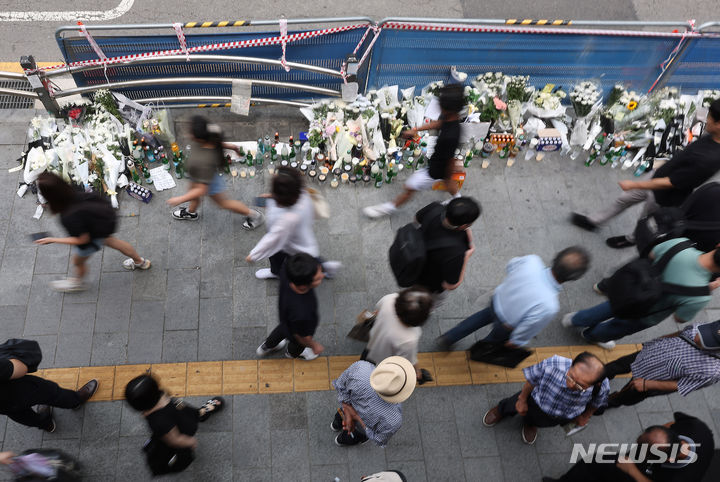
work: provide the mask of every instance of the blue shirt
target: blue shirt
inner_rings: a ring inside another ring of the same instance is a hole
[[[589,404],[597,409],[606,406],[610,389],[608,378],[604,378],[596,397],[593,397],[593,386],[584,391],[568,388],[566,375],[572,364],[572,360],[561,356],[555,355],[539,363],[523,369],[524,374],[528,382],[534,387],[531,395],[538,406],[545,414],[558,418],[570,420],[575,418],[583,413]]]
[[[493,298],[493,308],[498,318],[504,323],[513,328],[509,341],[517,346],[524,346],[548,324],[559,312],[558,294],[561,289],[560,285],[555,279],[550,269],[546,267],[540,257],[536,255],[512,258],[508,263],[506,269],[507,275],[504,281],[496,288]]]
[[[402,426],[402,417],[401,404],[387,402],[380,397],[370,384],[370,376],[376,366],[366,361],[359,361],[352,364],[332,383],[338,394],[338,402],[350,404],[355,410],[365,425],[365,432],[368,438],[377,444],[384,447],[392,436]]]

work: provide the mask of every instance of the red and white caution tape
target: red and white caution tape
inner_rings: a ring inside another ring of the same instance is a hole
[[[102,60],[108,59],[104,53],[90,34],[82,22],[78,22],[80,29],[81,34],[86,38],[91,47],[95,52],[98,56]]]
[[[362,45],[365,41],[368,35],[372,30],[374,35],[373,39],[368,47],[365,51],[362,57],[358,63],[358,67],[363,64],[377,39],[382,29],[375,25],[370,25],[365,32],[358,43],[353,51],[353,55],[356,55]],[[346,72],[347,66],[345,62],[343,62],[340,72],[344,82],[347,83],[346,76]]]
[[[284,39],[280,36],[236,41],[204,45],[187,48],[187,52],[191,54],[195,53],[255,47],[281,44],[283,40],[288,43],[311,38],[338,33],[361,28],[366,28],[366,24],[357,24],[355,25],[339,26],[321,30],[307,32],[303,32],[287,35]],[[125,63],[136,59],[145,58],[156,58],[177,55],[185,53],[182,49],[173,49],[160,51],[150,52],[107,58],[103,60],[95,59],[73,62],[69,64],[59,64],[47,67],[42,67],[38,70],[48,71],[66,67],[74,67],[96,65],[103,63],[110,65]]]
[[[670,32],[666,33],[660,32],[629,31],[625,30],[585,29],[565,29],[516,27],[473,25],[446,24],[403,22],[388,22],[382,24],[382,28],[405,30],[419,30],[434,31],[457,32],[489,32],[512,33],[535,34],[562,34],[585,35],[624,36],[657,37],[698,37],[702,35],[697,32]]]
[[[282,47],[282,51],[281,64],[287,73],[291,69],[287,66],[286,59],[286,48],[287,40],[286,42],[287,34],[287,19],[283,17],[279,20],[281,43]]]
[[[176,33],[181,49],[186,55],[186,61],[190,62],[189,52],[188,52],[186,39],[183,31],[181,23],[173,23],[173,27]]]

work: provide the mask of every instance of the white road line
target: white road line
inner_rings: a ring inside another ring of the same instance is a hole
[[[40,21],[103,21],[117,18],[128,12],[133,5],[135,0],[121,0],[120,4],[116,7],[110,10],[102,11],[68,11],[52,12],[30,11],[20,11],[0,12],[0,21],[11,22]]]

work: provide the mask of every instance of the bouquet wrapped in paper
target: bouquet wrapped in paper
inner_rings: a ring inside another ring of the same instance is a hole
[[[486,93],[491,97],[504,97],[507,85],[510,80],[509,76],[505,75],[501,72],[486,72],[486,73],[478,75],[472,82],[475,87],[481,92]]]
[[[542,91],[536,91],[527,109],[527,113],[532,116],[543,119],[561,118],[565,116],[566,108],[562,104],[562,100],[567,96],[565,92],[560,89],[553,90],[555,87],[548,83]]]
[[[570,93],[569,96],[576,118],[569,142],[570,146],[581,146],[586,143],[591,123],[599,112],[602,104],[601,94],[597,86],[594,82],[586,81],[576,85]]]

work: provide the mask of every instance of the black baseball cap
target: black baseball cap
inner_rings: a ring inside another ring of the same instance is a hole
[[[703,324],[697,326],[700,344],[703,348],[715,350],[720,349],[720,320]]]

